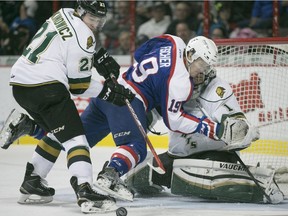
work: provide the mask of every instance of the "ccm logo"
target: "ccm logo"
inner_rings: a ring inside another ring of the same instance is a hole
[[[109,56],[107,52],[97,60],[97,62],[99,65],[102,61],[103,63],[103,60],[107,58]]]
[[[129,135],[131,132],[132,131],[125,131],[127,132],[122,132],[114,134],[114,138],[125,136]]]
[[[61,131],[64,131],[65,127],[65,125],[62,126],[57,128],[53,130],[51,130],[51,133],[55,134]]]

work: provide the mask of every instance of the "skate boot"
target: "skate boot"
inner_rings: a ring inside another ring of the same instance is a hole
[[[6,120],[0,132],[0,144],[1,148],[6,149],[16,140],[22,136],[29,134],[32,134],[34,130],[34,124],[32,120],[30,119],[28,115],[21,113],[20,113],[14,109],[13,109]]]
[[[95,181],[95,186],[100,189],[106,192],[113,197],[119,199],[127,201],[133,201],[133,196],[132,192],[128,189],[126,185],[123,181],[119,176],[118,172],[112,167],[108,167],[108,160],[104,165],[103,169],[98,175],[96,183]]]
[[[92,189],[91,185],[88,182],[78,185],[78,182],[77,177],[73,176],[70,180],[71,185],[75,192],[77,199],[77,204],[81,207],[81,211],[84,213],[103,213],[107,212],[114,211],[117,209],[115,199],[98,193]]]
[[[34,167],[31,163],[27,163],[25,175],[24,180],[20,188],[20,191],[21,195],[18,201],[18,203],[23,204],[37,204],[48,203],[52,201],[53,199],[53,195],[55,194],[55,190],[51,187],[47,187],[47,182],[39,176],[37,175],[32,174]]]

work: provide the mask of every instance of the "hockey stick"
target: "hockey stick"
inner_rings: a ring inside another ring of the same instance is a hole
[[[237,153],[236,151],[231,151],[229,152],[234,152],[234,154],[235,156],[242,166],[247,173],[254,182],[261,192],[267,199],[270,203],[272,203],[271,198],[269,196],[259,184],[257,180],[254,176],[250,171],[249,169]]]
[[[127,98],[126,97],[125,102],[126,104],[130,113],[133,118],[134,121],[142,135],[149,147],[153,155],[158,166],[158,167],[153,166],[153,164],[147,163],[150,167],[158,173],[161,174],[165,174],[166,171],[163,165],[154,148],[143,127],[142,126],[140,121],[131,104]],[[118,83],[116,79],[113,74],[110,74],[110,76],[112,80],[115,84],[119,84]]]

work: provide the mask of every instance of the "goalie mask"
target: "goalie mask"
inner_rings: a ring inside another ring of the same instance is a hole
[[[203,73],[198,74],[194,79],[193,77],[194,85],[192,97],[192,99],[199,97],[199,96],[206,88],[212,79],[216,77],[216,69],[212,67],[210,70]]]
[[[100,31],[103,27],[106,21],[107,6],[106,5],[105,1],[92,0],[77,0],[78,7],[76,8],[78,14],[88,27],[94,31]]]

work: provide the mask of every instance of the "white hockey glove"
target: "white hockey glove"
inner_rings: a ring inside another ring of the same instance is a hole
[[[228,145],[223,148],[223,150],[239,150],[244,149],[250,146],[252,141],[254,141],[258,140],[260,135],[259,130],[258,128],[254,127],[251,126],[243,115],[241,114],[242,115],[235,116],[231,116],[223,115],[219,130],[217,134],[219,138],[227,144]]]

